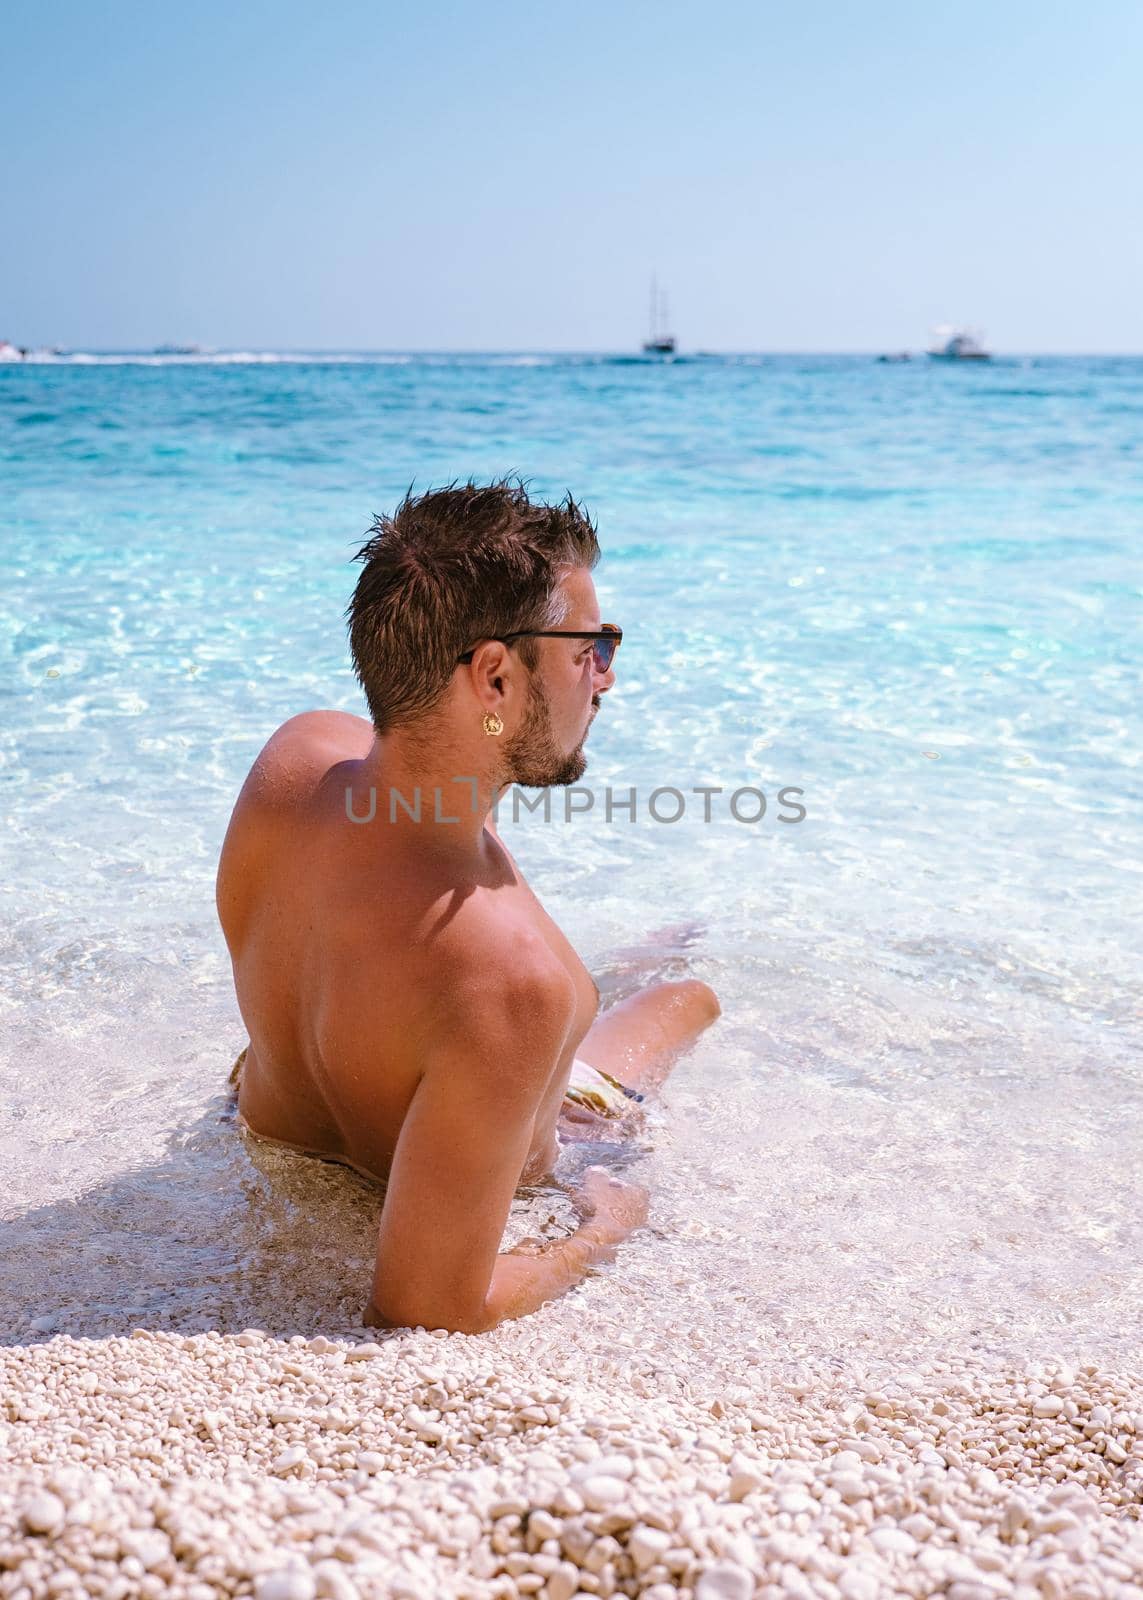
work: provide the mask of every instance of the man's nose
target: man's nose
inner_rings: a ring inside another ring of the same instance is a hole
[[[594,673],[594,692],[598,694],[607,692],[615,682],[615,672],[614,665],[610,665],[604,674]]]

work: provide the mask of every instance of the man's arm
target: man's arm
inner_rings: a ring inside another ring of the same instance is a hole
[[[645,1217],[645,1192],[595,1178],[579,1199],[585,1220],[575,1234],[534,1254],[498,1253],[510,1209],[532,1143],[535,1118],[574,1016],[575,994],[568,974],[543,946],[543,953],[512,951],[519,964],[511,975],[482,973],[478,961],[451,985],[448,1012],[427,1052],[424,1072],[407,1113],[394,1153],[380,1226],[373,1288],[365,1319],[369,1325],[421,1326],[471,1333],[485,1332],[505,1319],[525,1316],[580,1281],[593,1263],[610,1257],[618,1243]]]

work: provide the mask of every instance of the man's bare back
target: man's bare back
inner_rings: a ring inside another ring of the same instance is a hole
[[[422,837],[434,822],[391,826],[385,797],[371,822],[349,823],[346,790],[355,816],[369,814],[359,772],[375,741],[368,721],[341,711],[312,711],[293,718],[277,731],[260,754],[237,802],[223,849],[217,883],[218,910],[233,962],[238,1003],[251,1040],[242,1067],[238,1115],[254,1135],[343,1162],[374,1178],[386,1178],[404,1118],[425,1064],[418,1044],[457,963],[454,958],[480,943],[501,951],[504,964],[518,972],[533,961],[556,963],[566,975],[574,1009],[569,1031],[538,1110],[521,1182],[534,1184],[549,1175],[558,1152],[557,1123],[574,1055],[596,1015],[599,991],[580,958],[535,897],[489,819],[481,868],[458,884],[450,857],[435,856]],[[461,786],[446,804],[463,803],[467,795]]]

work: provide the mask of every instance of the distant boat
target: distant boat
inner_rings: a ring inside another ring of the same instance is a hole
[[[153,355],[167,355],[190,356],[202,354],[202,347],[194,344],[181,345],[183,344],[166,343],[153,348]]]
[[[15,346],[5,339],[0,339],[0,362],[11,362],[23,360],[25,355],[25,351]]]
[[[933,329],[933,341],[927,352],[930,358],[944,360],[991,360],[991,352],[984,347],[977,332],[948,325],[941,325]]]
[[[676,341],[674,335],[666,331],[668,326],[666,294],[658,289],[656,280],[652,276],[650,294],[650,308],[649,337],[642,343],[642,349],[645,354],[660,355],[674,355],[676,351]]]

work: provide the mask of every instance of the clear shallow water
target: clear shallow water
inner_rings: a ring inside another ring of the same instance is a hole
[[[285,1326],[352,1314],[363,1301],[376,1196],[341,1173],[284,1158],[253,1159],[226,1119],[220,1085],[243,1036],[212,906],[214,863],[234,797],[255,752],[278,721],[313,704],[363,709],[347,663],[342,616],[369,517],[417,484],[522,470],[540,494],[582,494],[600,523],[602,610],[625,625],[618,680],[591,735],[592,815],[501,822],[538,891],[598,974],[620,969],[616,951],[662,929],[662,969],[705,975],[721,993],[725,1018],[671,1079],[636,1172],[654,1188],[656,1234],[625,1252],[615,1302],[731,1315],[772,1333],[776,1348],[901,1340],[1136,1350],[1140,1296],[1140,665],[1143,361],[1039,359],[963,369],[823,357],[706,359],[665,366],[587,357],[76,362],[0,368],[3,594],[0,598],[0,791],[4,798],[2,990],[8,1334],[155,1322]],[[648,817],[650,790],[669,784],[689,797],[677,824]],[[759,824],[734,821],[728,796],[746,785],[768,796]],[[605,786],[638,791],[636,820],[602,818]],[[525,1232],[552,1209],[543,1197],[519,1204],[512,1228]],[[801,788],[804,822],[779,822],[782,787]],[[706,824],[694,785],[722,786]]]

